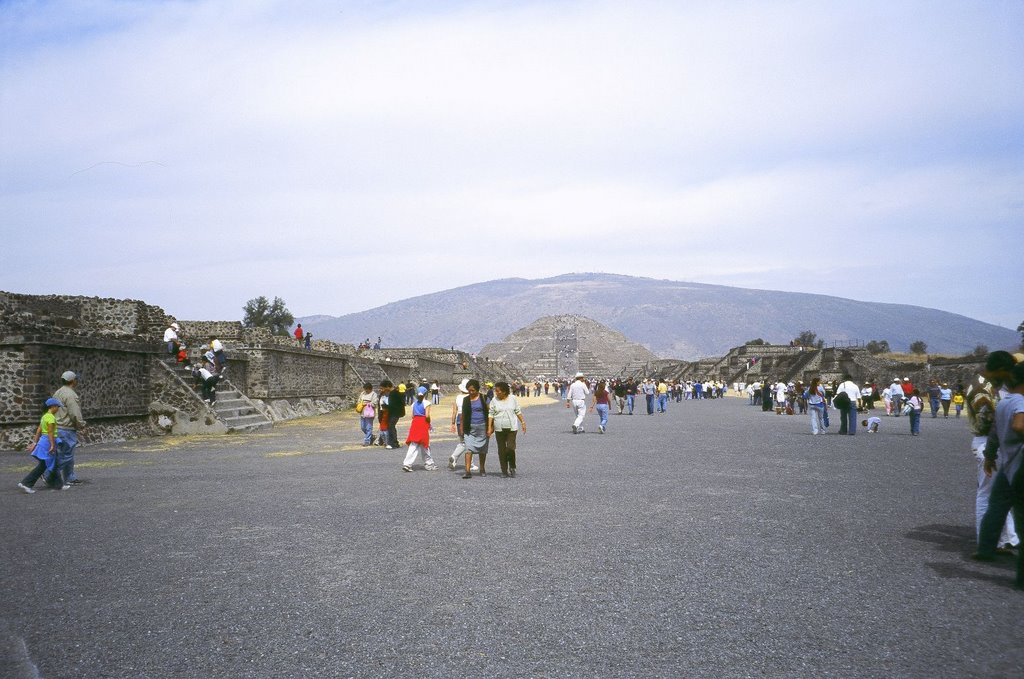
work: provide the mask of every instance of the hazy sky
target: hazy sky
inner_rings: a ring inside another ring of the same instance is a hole
[[[238,319],[246,299],[280,295],[295,315],[349,313],[419,294],[492,279],[594,271],[779,290],[803,291],[940,308],[1015,328],[1024,317],[1024,1],[558,2],[12,1],[0,2],[0,290],[142,298],[181,318]]]

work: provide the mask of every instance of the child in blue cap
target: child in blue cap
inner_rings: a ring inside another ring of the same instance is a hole
[[[44,472],[53,472],[56,460],[57,437],[56,411],[64,405],[57,398],[50,398],[44,403],[48,410],[43,414],[32,444],[33,452],[30,454],[38,460],[36,467],[17,485],[25,493],[31,494],[35,492],[33,488],[35,483]],[[71,489],[70,485],[59,471],[55,476],[63,490]]]

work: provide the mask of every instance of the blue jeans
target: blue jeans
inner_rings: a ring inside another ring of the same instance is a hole
[[[609,412],[609,406],[606,404],[596,404],[595,408],[597,413],[599,417],[599,423],[602,428],[605,428],[607,424]]]
[[[930,404],[932,419],[937,417],[940,405],[940,398],[930,398]]]
[[[360,426],[364,436],[364,445],[369,445],[373,439],[374,417],[370,416],[371,417],[360,417]]]
[[[851,407],[845,410],[840,410],[840,428],[838,433],[841,434],[855,435],[857,422],[857,408],[851,404]]]
[[[634,414],[633,413],[634,408],[635,396],[634,395],[626,395],[626,407],[630,415]]]
[[[647,409],[647,414],[654,414],[654,394],[645,394],[646,403]]]
[[[910,420],[910,425],[911,433],[916,435],[920,433],[921,411],[915,409],[910,412],[909,416]]]
[[[667,412],[667,405],[668,399],[667,394],[658,394],[658,408],[659,412]]]
[[[74,452],[78,444],[77,432],[75,430],[58,428],[57,435],[58,439],[56,468],[60,471],[66,481],[69,482],[77,480],[74,470]]]

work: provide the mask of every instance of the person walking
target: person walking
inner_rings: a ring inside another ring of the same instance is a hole
[[[430,387],[431,400],[433,405],[439,405],[440,401],[440,389],[438,384],[435,380]]]
[[[890,415],[897,417],[901,416],[902,402],[904,399],[904,394],[901,383],[897,376],[890,385]]]
[[[469,380],[464,378],[458,386],[458,393],[452,406],[451,419],[451,432],[457,434],[458,438],[458,443],[449,458],[448,465],[448,470],[454,470],[464,454],[466,453],[466,447],[461,429],[462,406],[464,400],[469,393],[467,387]],[[477,471],[480,469],[476,465],[472,465],[470,471]]]
[[[988,355],[982,372],[968,385],[965,393],[959,394],[964,401],[969,427],[972,433],[971,450],[977,462],[976,493],[975,505],[976,515],[976,534],[980,546],[982,521],[988,509],[994,481],[992,474],[985,467],[985,451],[988,439],[992,431],[1001,392],[1011,379],[1015,364],[1014,356],[1005,351],[994,351]],[[1008,513],[998,539],[997,545],[1017,546],[1019,541],[1013,516]]]
[[[577,372],[573,381],[566,392],[566,408],[571,408],[575,414],[575,418],[572,427],[572,434],[583,433],[582,423],[587,409],[586,399],[590,392],[585,380],[585,375],[581,372]]]
[[[56,414],[63,405],[57,398],[50,398],[45,402],[46,410],[41,419],[31,445],[32,451],[31,455],[37,460],[36,466],[18,484],[18,488],[29,495],[35,493],[33,486],[40,477],[45,473],[51,474],[55,484],[63,490],[69,490],[71,486],[62,474],[57,462],[57,425]]]
[[[986,474],[994,478],[988,509],[982,520],[978,550],[974,558],[984,561],[994,560],[1000,532],[1006,518],[1012,512],[1018,525],[1024,525],[1024,363],[1019,363],[1013,367],[1009,384],[1009,393],[996,405],[994,423],[984,452],[985,458],[984,469]],[[1016,583],[1017,589],[1024,589],[1024,549],[1017,548]]]
[[[387,442],[386,449],[398,449],[398,442],[397,425],[399,420],[406,415],[405,401],[404,397],[395,389],[393,383],[389,380],[385,380],[381,382],[382,392],[386,384],[388,396],[387,409],[387,419],[386,423],[387,431]]]
[[[631,378],[626,387],[626,404],[628,415],[632,416],[634,413],[635,402],[638,392],[638,388],[635,380]]]
[[[593,395],[593,399],[591,408],[592,412],[596,412],[599,418],[599,433],[604,434],[606,429],[610,407],[610,402],[609,393],[606,387],[606,382],[602,380],[598,382]]]
[[[412,472],[415,464],[422,460],[425,470],[430,471],[439,470],[430,453],[429,441],[430,429],[430,413],[432,406],[424,402],[428,391],[426,387],[421,386],[416,389],[412,406],[412,419],[406,442],[408,450],[402,466],[402,472]]]
[[[489,442],[488,427],[488,405],[486,400],[480,392],[480,382],[475,379],[469,379],[466,385],[467,394],[462,403],[461,416],[458,433],[465,443],[465,470],[464,479],[471,478],[472,455],[476,454],[479,458],[479,476],[486,476],[486,469],[485,465]]]
[[[947,383],[943,383],[940,388],[940,402],[942,409],[944,418],[949,418],[949,411],[953,396],[952,390]]]
[[[516,397],[510,393],[510,388],[507,382],[499,381],[494,385],[495,397],[489,404],[487,434],[494,435],[498,450],[499,462],[503,477],[515,477],[517,472],[516,453],[517,434],[520,429],[525,436],[526,430],[526,424]]]
[[[820,377],[814,377],[806,392],[806,401],[810,419],[812,435],[817,435],[824,432],[825,426],[824,417],[824,413],[826,405],[825,398],[825,391],[821,384]]]
[[[910,408],[908,415],[910,420],[910,429],[912,436],[917,436],[920,432],[920,424],[923,407],[923,403],[919,389],[914,389],[911,393],[911,397],[907,400],[907,404]]]
[[[649,378],[644,380],[641,390],[645,398],[646,403],[647,415],[654,415],[654,402],[657,389],[653,379]]]
[[[57,437],[58,441],[57,454],[57,466],[62,469],[66,482],[73,485],[79,483],[74,467],[75,459],[75,453],[79,443],[79,434],[86,428],[87,424],[83,417],[80,401],[76,388],[78,384],[78,377],[75,372],[68,370],[61,374],[62,385],[52,396],[63,404],[56,413]]]
[[[379,395],[373,390],[372,383],[366,381],[363,385],[363,392],[358,396],[356,409],[360,417],[360,428],[364,435],[363,447],[372,445],[373,439],[373,428],[377,410],[379,406]]]

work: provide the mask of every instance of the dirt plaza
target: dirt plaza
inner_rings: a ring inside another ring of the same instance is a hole
[[[442,471],[401,473],[402,450],[364,448],[353,412],[282,423],[266,433],[202,437],[167,437],[81,448],[77,466],[84,483],[68,491],[17,492],[16,483],[31,466],[27,452],[0,452],[4,596],[0,622],[5,677],[322,676],[438,677],[749,676],[1014,676],[1024,667],[1024,652],[1004,639],[1021,620],[1024,594],[1013,589],[1012,558],[985,565],[972,562],[975,469],[965,420],[923,418],[921,437],[911,437],[906,419],[884,418],[878,435],[811,437],[806,419],[765,413],[740,398],[670,404],[665,415],[611,416],[607,434],[571,435],[569,412],[553,399],[527,399],[528,433],[518,441],[518,478],[500,478],[493,444],[486,478],[442,470],[455,442],[443,404],[431,446]]]

